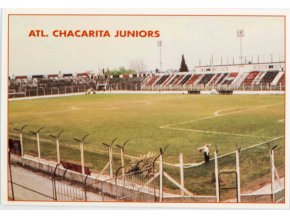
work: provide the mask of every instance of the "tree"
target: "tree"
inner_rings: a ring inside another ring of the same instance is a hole
[[[182,57],[180,69],[179,71],[182,72],[188,72],[189,71],[187,66],[185,62],[184,56],[182,53]]]
[[[135,71],[135,72],[140,73],[146,70],[146,65],[143,60],[132,60],[130,63],[130,68]]]

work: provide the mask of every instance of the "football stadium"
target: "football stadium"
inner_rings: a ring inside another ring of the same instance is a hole
[[[285,204],[285,84],[286,80],[284,28],[285,16],[137,16],[104,16],[98,15],[82,16],[10,15],[9,44],[10,48],[8,68],[8,129],[7,152],[8,161],[7,198],[10,202],[96,202],[198,203],[234,203]],[[122,31],[122,37],[75,37],[72,33],[67,37],[54,37],[52,33],[56,29],[60,31],[66,30],[79,31],[93,30]],[[29,35],[37,30],[46,36]]]
[[[139,201],[138,196],[142,195],[141,201],[159,200],[160,178],[156,178],[156,193],[145,197],[143,191],[144,187],[152,189],[150,181],[154,176],[154,170],[158,171],[160,153],[163,157],[162,162],[164,172],[168,173],[169,179],[164,178],[162,187],[166,201],[173,202],[199,201],[211,202],[216,200],[216,161],[218,161],[220,179],[219,188],[219,200],[232,200],[236,198],[237,183],[234,175],[230,175],[236,167],[236,151],[239,152],[240,198],[259,199],[259,197],[248,197],[246,194],[272,181],[269,154],[275,146],[275,176],[284,177],[284,103],[285,75],[282,63],[244,64],[246,69],[260,69],[259,71],[239,72],[219,72],[220,68],[236,68],[231,66],[199,67],[198,72],[183,72],[143,74],[134,74],[115,76],[99,75],[89,72],[67,75],[35,75],[30,78],[26,76],[18,76],[10,80],[9,95],[9,137],[11,146],[16,145],[15,153],[22,154],[19,150],[23,149],[23,156],[38,162],[62,163],[60,167],[80,174],[100,176],[104,181],[118,178],[122,180],[128,175],[137,173],[136,178],[128,178],[128,182],[133,183],[135,179],[141,188],[125,196],[108,196],[115,200]],[[209,164],[204,164],[204,157],[201,149],[205,144],[209,144],[210,158]],[[59,139],[59,153],[56,148],[56,138]],[[142,175],[144,170],[150,171],[149,175]],[[181,160],[182,162],[182,180],[180,173]],[[86,168],[82,173],[82,162]],[[155,158],[155,166],[150,166]],[[266,199],[265,193],[260,200]],[[83,147],[82,159],[80,151]],[[215,161],[215,151],[217,156]]]

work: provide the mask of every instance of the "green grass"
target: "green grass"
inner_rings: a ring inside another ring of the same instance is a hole
[[[87,95],[18,101],[9,101],[9,133],[15,133],[14,128],[20,128],[23,124],[28,124],[24,136],[25,153],[36,153],[36,143],[29,131],[38,129],[43,126],[47,128],[41,132],[41,139],[51,139],[48,134],[55,134],[62,129],[66,130],[61,139],[61,144],[79,146],[72,138],[81,138],[86,134],[90,134],[85,143],[86,148],[107,151],[102,142],[109,143],[113,138],[118,138],[117,143],[121,143],[130,138],[126,151],[127,155],[137,156],[151,152],[159,153],[159,147],[169,146],[165,156],[165,162],[178,163],[178,156],[181,151],[184,155],[184,162],[200,162],[203,158],[197,149],[205,143],[217,144],[220,155],[234,151],[237,143],[243,148],[276,137],[284,135],[284,96],[256,95],[251,96],[247,95],[239,96],[174,95],[128,94],[102,94],[100,95]],[[253,149],[255,156],[249,150],[245,151],[242,169],[246,172],[241,180],[246,181],[253,180],[268,173],[268,149]],[[186,170],[185,175],[193,180],[186,179],[186,184],[189,189],[197,193],[211,193],[215,187],[210,183],[213,167],[211,163],[206,169],[202,166]],[[101,170],[108,160],[107,155],[90,152],[85,152],[86,164],[97,171]],[[78,150],[62,146],[61,151],[62,159],[79,162],[79,154]],[[42,156],[51,159],[55,159],[55,144],[42,141]],[[259,158],[261,165],[266,167],[259,170],[253,167],[257,162],[253,162],[254,156]],[[221,159],[221,164],[226,165],[234,162],[234,158],[229,157]],[[279,155],[284,158],[284,140],[279,140],[280,150]],[[194,132],[190,130],[207,131],[226,133],[226,135],[201,132]],[[169,172],[178,178],[178,170],[169,168]],[[205,189],[200,187],[202,182],[209,182]],[[159,128],[168,124],[175,129]],[[120,165],[120,161],[116,155],[116,165]],[[280,158],[278,164],[283,165],[284,161]],[[254,173],[248,173],[247,169],[253,169]],[[118,148],[114,148],[114,152],[119,152]],[[215,112],[219,112],[219,116],[215,116]],[[213,152],[213,147],[211,147],[211,155]],[[131,160],[127,159],[127,163]]]

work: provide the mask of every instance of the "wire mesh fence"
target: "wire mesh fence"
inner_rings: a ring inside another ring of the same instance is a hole
[[[84,178],[76,183],[72,179],[62,178],[63,172],[58,174],[52,180],[53,192],[52,199],[62,201],[87,201],[97,199],[97,201],[116,201],[149,202],[155,202],[159,201],[160,191],[160,183],[158,175],[158,171],[152,173],[152,168],[148,168],[107,179],[108,176],[95,175],[86,182],[84,182]],[[277,156],[283,157],[284,152],[284,138],[280,137],[275,140],[258,144],[257,146],[241,148],[240,155],[241,190],[243,195],[242,200],[252,199],[256,201],[266,201],[269,197],[263,197],[253,194],[252,198],[244,194],[246,190],[256,187],[256,182],[261,180],[260,185],[271,183],[271,178],[269,148],[278,145],[275,151]],[[163,180],[164,189],[172,195],[164,196],[164,201],[171,201],[178,200],[186,202],[197,202],[201,199],[205,201],[210,202],[216,199],[216,191],[214,169],[214,160],[206,165],[202,163],[184,167],[184,186],[195,196],[183,196],[179,188],[167,179]],[[41,158],[40,164],[50,163],[54,165],[56,161],[55,141],[46,139],[44,136],[41,143],[45,156]],[[234,152],[225,155],[221,155],[218,159],[220,170],[228,170],[235,169],[236,165]],[[25,153],[31,154],[37,163],[36,138],[30,137],[24,137],[25,148],[24,146]],[[176,165],[164,165],[164,170],[170,174],[175,181],[180,181],[180,168]],[[235,191],[231,190],[224,190],[220,195],[220,200],[224,201],[235,198]],[[235,179],[226,176],[221,179],[221,187],[231,187],[235,185]],[[278,174],[284,178],[283,169],[285,162],[284,158],[279,158],[275,162]],[[66,151],[70,152],[70,158],[72,158],[71,154],[74,153],[74,161],[79,164],[79,146],[75,145],[72,150],[63,150],[62,155]],[[114,172],[121,164],[120,158],[114,156],[115,165]],[[86,191],[97,193],[97,196],[93,196],[88,200]],[[41,170],[48,169],[47,173],[52,175],[52,168],[42,166]],[[95,152],[87,151],[86,157],[92,156],[96,156]],[[92,164],[95,160],[88,158],[88,166],[94,166]],[[281,199],[284,193],[279,191],[277,194],[277,199]],[[98,165],[100,170],[105,165],[105,161]],[[106,154],[100,154],[104,159],[108,158]],[[11,137],[17,139],[17,133]],[[27,146],[29,143],[32,147]],[[202,198],[203,194],[206,197]]]

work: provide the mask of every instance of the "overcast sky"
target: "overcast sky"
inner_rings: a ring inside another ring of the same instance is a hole
[[[240,56],[240,45],[236,35],[237,29],[244,29],[243,50],[243,55],[264,55],[272,53],[277,56],[284,52],[284,17],[261,17],[183,16],[165,16],[161,17],[157,16],[131,17],[85,16],[10,16],[10,74],[18,75],[20,74],[69,72],[73,73],[89,70],[97,70],[101,68],[116,68],[122,66],[129,67],[132,62],[142,60],[149,71],[159,67],[159,49],[157,45],[157,40],[163,40],[162,55],[163,69],[178,69],[181,61],[181,55],[184,54],[187,65],[192,70],[199,60],[209,60],[212,54],[217,60],[221,56],[225,57]],[[117,30],[160,30],[160,38],[55,38],[51,36],[51,32],[56,29],[66,30],[109,30],[112,34]],[[46,38],[28,38],[29,31],[34,29],[42,29],[50,36]]]

